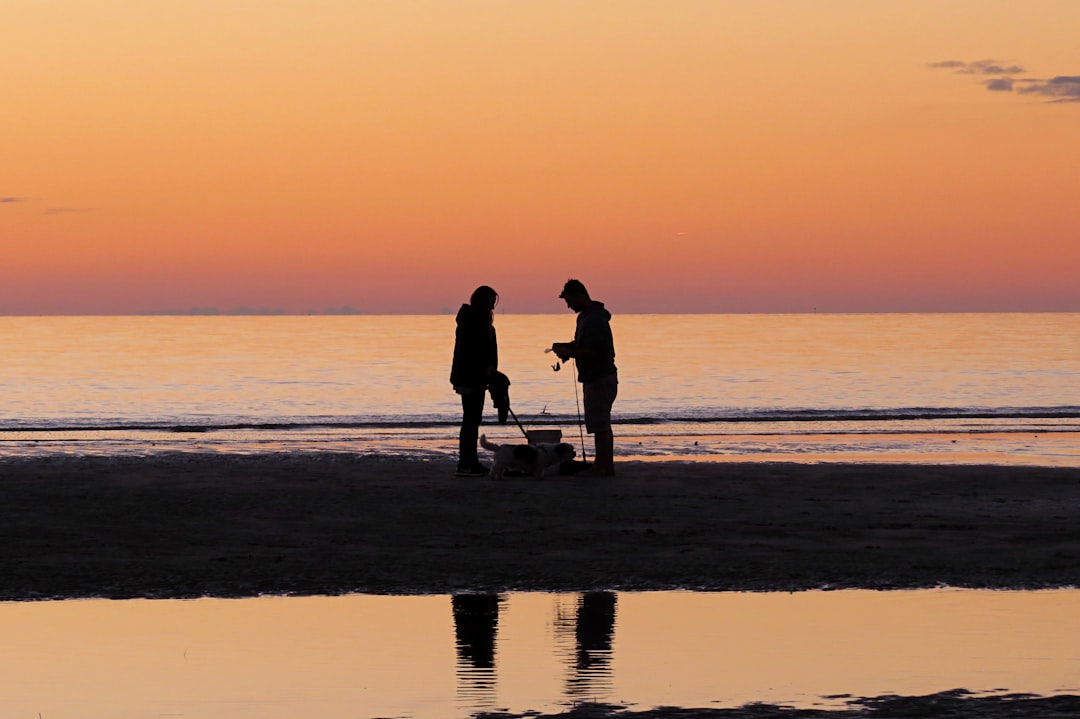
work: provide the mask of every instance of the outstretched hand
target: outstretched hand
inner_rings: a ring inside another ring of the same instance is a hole
[[[571,358],[571,347],[570,343],[554,343],[551,348],[551,349],[561,361],[565,362]]]

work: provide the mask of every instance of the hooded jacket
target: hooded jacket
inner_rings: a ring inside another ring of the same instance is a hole
[[[590,349],[592,355],[585,357],[576,357],[575,361],[577,366],[579,381],[583,383],[595,381],[616,373],[614,342],[610,324],[611,315],[602,302],[592,301],[590,305],[577,314],[574,346]]]
[[[486,312],[475,310],[470,304],[463,304],[457,313],[454,351],[450,379],[452,386],[484,391],[488,387],[488,368],[498,370],[498,356],[496,332],[494,327],[489,321],[490,315]]]

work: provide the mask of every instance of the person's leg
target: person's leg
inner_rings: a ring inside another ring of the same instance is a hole
[[[485,395],[483,391],[474,390],[461,395],[462,402],[463,416],[459,436],[459,456],[458,469],[467,469],[477,467],[479,463],[477,447],[479,429],[482,419]]]
[[[598,431],[594,433],[595,452],[594,453],[594,473],[605,476],[614,474],[613,452],[614,448],[613,432],[609,430],[607,431]]]
[[[613,459],[614,449],[613,433],[611,422],[611,409],[617,394],[618,384],[616,375],[612,375],[583,385],[583,403],[585,407],[585,423],[587,431],[594,435],[594,466],[586,471],[589,476],[610,476],[615,474]]]

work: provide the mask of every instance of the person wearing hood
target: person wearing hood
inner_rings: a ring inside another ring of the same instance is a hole
[[[468,304],[463,304],[457,313],[455,340],[450,381],[454,389],[461,397],[463,415],[459,436],[459,457],[456,474],[464,476],[486,475],[490,470],[478,460],[477,442],[485,401],[485,394],[493,377],[498,371],[498,353],[496,332],[493,323],[494,310],[499,298],[495,290],[485,285],[477,288],[472,294]]]
[[[552,350],[564,362],[571,358],[575,359],[579,380],[583,388],[584,418],[586,431],[595,437],[594,465],[578,476],[611,476],[615,474],[613,459],[613,432],[611,422],[611,409],[617,395],[618,381],[613,337],[610,325],[611,315],[602,302],[592,300],[584,284],[575,279],[569,279],[559,296],[577,315],[575,336],[573,342],[552,344]]]

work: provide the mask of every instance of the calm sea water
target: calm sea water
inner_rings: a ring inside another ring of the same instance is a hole
[[[1080,466],[1080,314],[696,315],[615,315],[614,324],[621,384],[615,411],[618,458],[720,461],[913,461]],[[460,401],[447,382],[455,322],[452,316],[279,316],[271,317],[0,317],[3,359],[0,370],[0,455],[309,451],[357,452],[448,459],[455,453]],[[511,408],[526,428],[556,428],[579,446],[578,391],[570,365],[556,372],[544,347],[572,336],[574,315],[498,315],[502,369],[511,377]],[[490,405],[484,431],[498,440],[520,440],[522,431],[512,422],[501,427]]]

